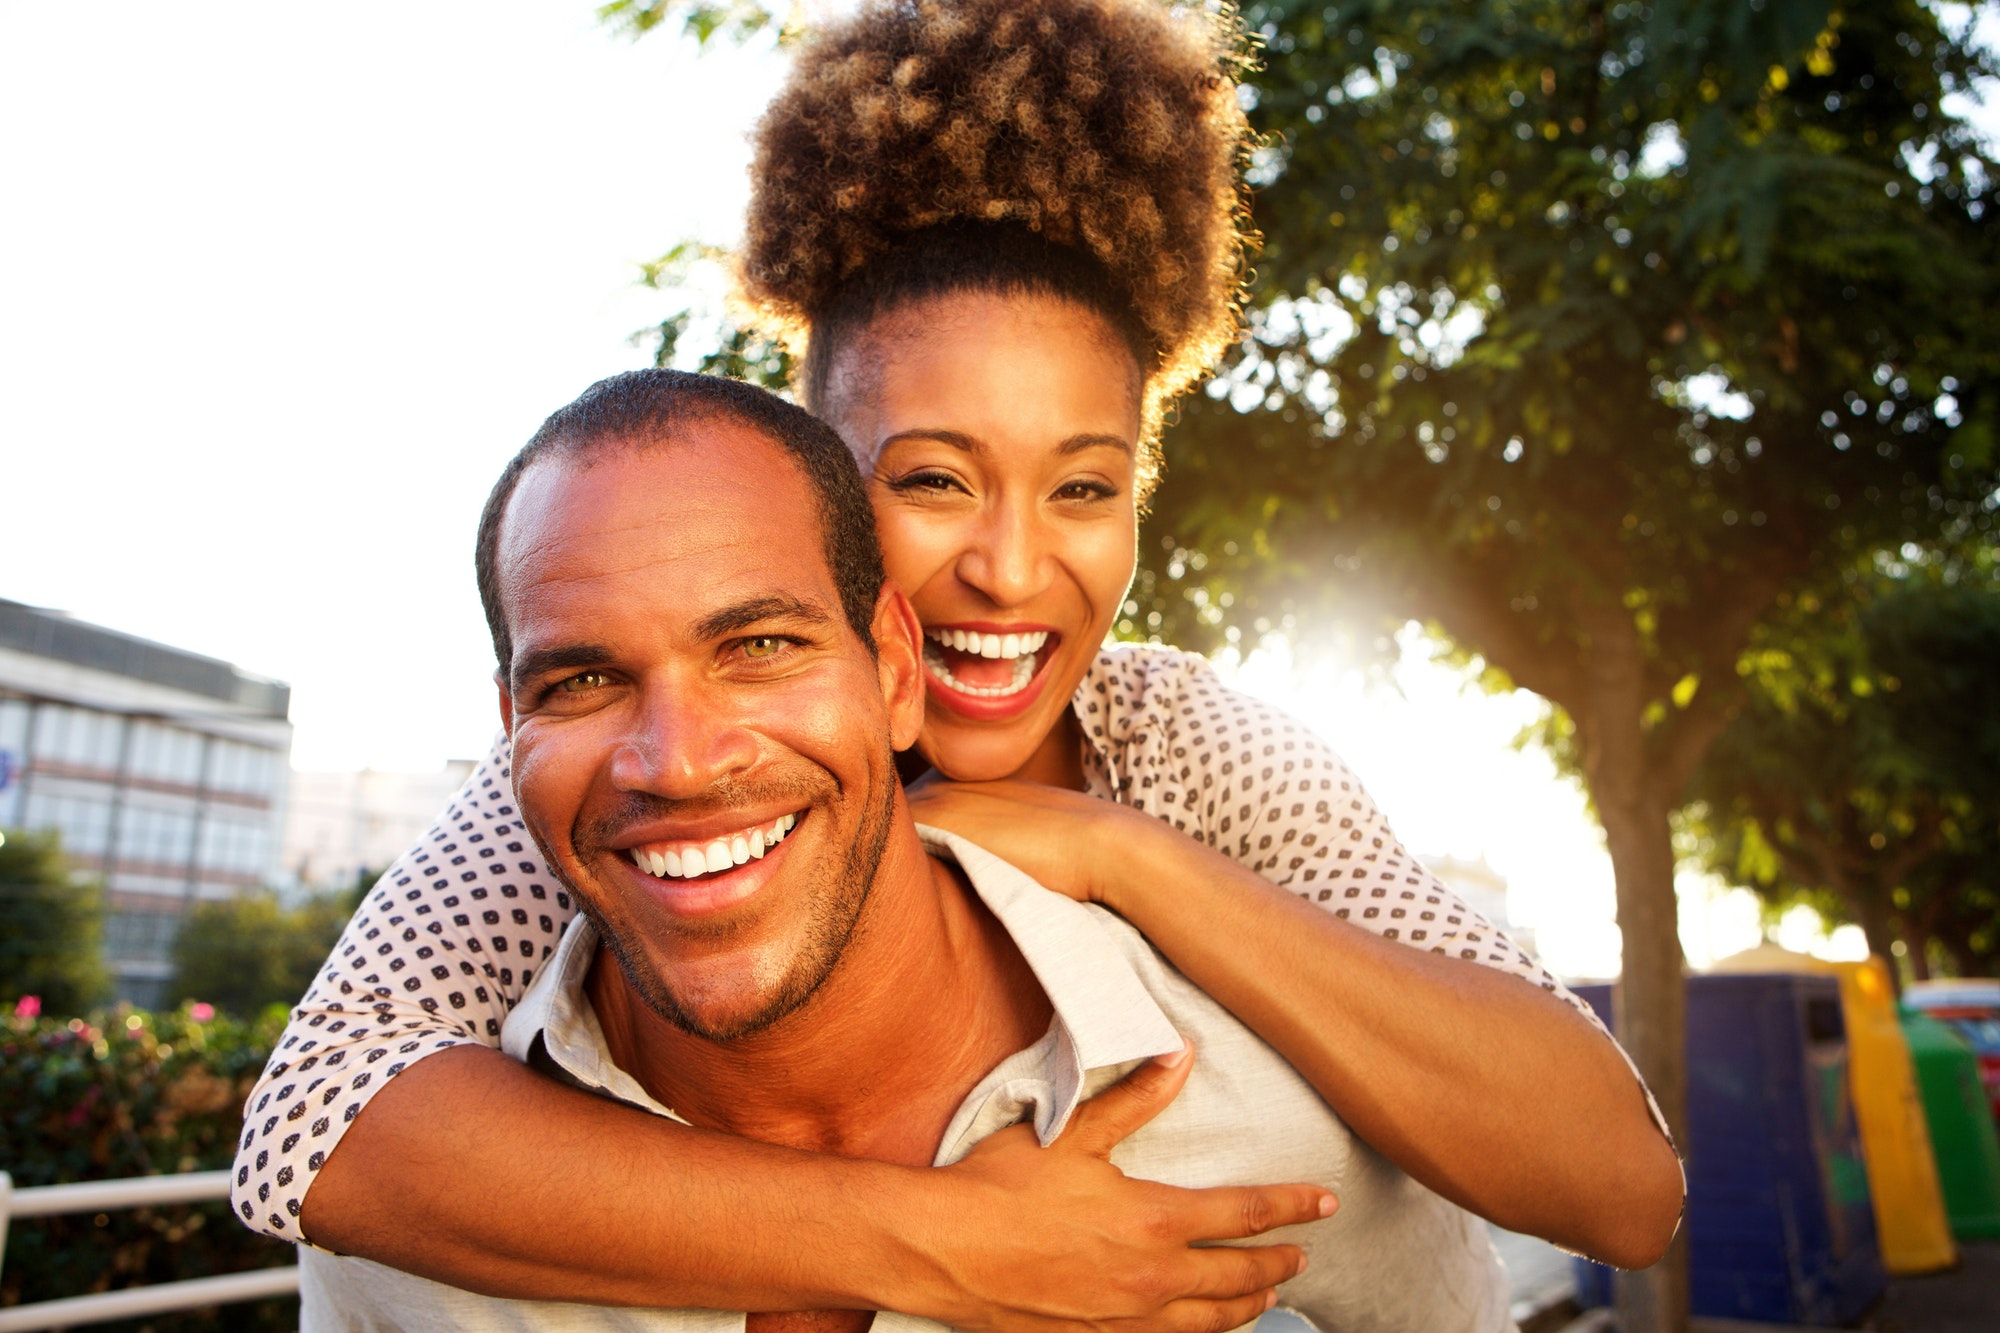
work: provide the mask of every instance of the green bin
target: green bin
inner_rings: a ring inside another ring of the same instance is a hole
[[[1918,1014],[1906,1013],[1902,1020],[1925,1111],[1952,1233],[1960,1239],[2000,1239],[2000,1139],[1980,1082],[1977,1058],[1969,1046],[1946,1025]]]

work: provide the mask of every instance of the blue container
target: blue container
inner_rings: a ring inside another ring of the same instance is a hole
[[[1837,979],[1832,975],[1740,974],[1692,976],[1687,981],[1688,1115],[1686,1154],[1689,1190],[1687,1215],[1692,1313],[1697,1317],[1801,1325],[1838,1326],[1859,1317],[1886,1289],[1869,1190],[1848,1088],[1847,1046]],[[1611,1270],[1578,1260],[1578,1292],[1584,1303],[1609,1304]],[[1577,990],[1607,1022],[1611,1021],[1611,987],[1600,985]]]

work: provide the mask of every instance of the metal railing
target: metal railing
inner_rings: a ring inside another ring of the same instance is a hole
[[[218,1276],[124,1289],[0,1309],[0,1333],[16,1333],[76,1326],[196,1308],[295,1295],[300,1283],[296,1264]],[[9,1174],[0,1171],[0,1263],[3,1259],[10,1218],[53,1216],[228,1199],[230,1172],[213,1171],[14,1189]]]

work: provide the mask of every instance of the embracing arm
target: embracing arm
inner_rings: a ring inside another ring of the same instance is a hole
[[[1302,1266],[1296,1247],[1190,1249],[1192,1241],[1231,1238],[1324,1215],[1331,1197],[1309,1186],[1187,1191],[1125,1178],[1107,1162],[1112,1145],[1165,1106],[1184,1083],[1193,1061],[1149,1064],[1081,1109],[1066,1134],[1044,1150],[1024,1125],[993,1137],[955,1166],[937,1171],[811,1154],[676,1124],[552,1082],[499,1053],[471,1046],[423,1060],[377,1098],[320,1175],[303,1218],[317,1243],[488,1294],[630,1305],[748,1309],[895,1308],[970,1328],[1038,1329],[1087,1322],[1205,1331],[1239,1326],[1270,1306],[1273,1288]],[[430,1108],[454,1108],[443,1124]]]
[[[1194,1248],[1195,1242],[1243,1238],[1318,1215],[1324,1191],[1300,1185],[1190,1192],[1123,1178],[1106,1160],[1111,1145],[1171,1100],[1188,1068],[1146,1068],[1078,1113],[1085,1126],[1046,1150],[1008,1130],[950,1169],[925,1171],[805,1154],[692,1129],[552,1083],[496,1050],[506,1017],[560,938],[574,910],[515,819],[503,740],[413,849],[373,888],[299,1007],[247,1103],[232,1199],[245,1224],[288,1241],[302,1240],[489,1294],[623,1304],[763,1310],[844,1306],[898,1309],[970,1328],[1038,1330],[1091,1321],[1136,1328],[1205,1330],[1247,1323],[1299,1261],[1294,1247]]]
[[[1645,1267],[1664,1253],[1679,1218],[1683,1189],[1678,1161],[1635,1075],[1610,1037],[1564,999],[1515,975],[1356,927],[1148,814],[1103,800],[1028,784],[1004,783],[925,788],[914,802],[918,819],[957,831],[1067,892],[1101,902],[1130,920],[1182,971],[1286,1057],[1363,1139],[1427,1187],[1504,1227],[1541,1236],[1621,1267]]]

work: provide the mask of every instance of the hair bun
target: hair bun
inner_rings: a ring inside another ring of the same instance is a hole
[[[1147,370],[1157,392],[1177,394],[1209,365],[1233,334],[1248,222],[1238,175],[1250,138],[1231,74],[1240,60],[1241,36],[1232,7],[1174,7],[1151,0],[865,0],[858,13],[824,28],[801,48],[791,76],[760,122],[741,266],[742,290],[764,322],[796,337],[842,281],[919,230],[955,222],[1013,223],[1092,256],[1126,295],[1158,358]]]

